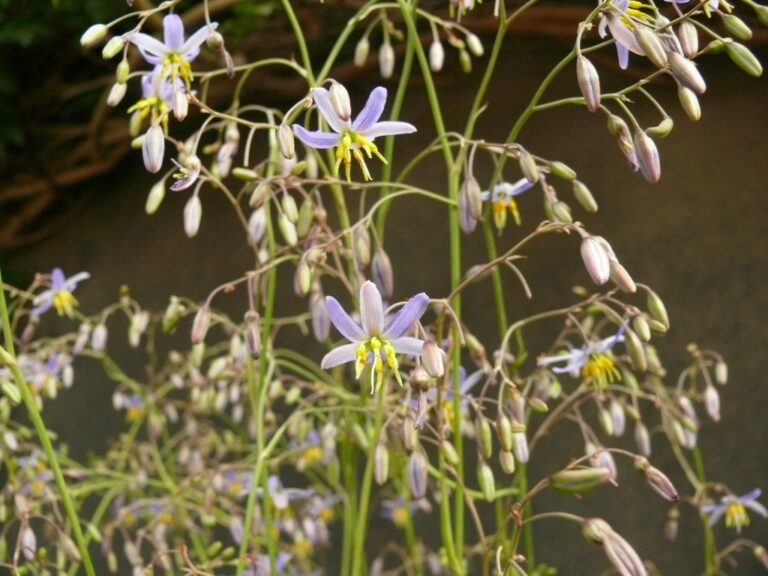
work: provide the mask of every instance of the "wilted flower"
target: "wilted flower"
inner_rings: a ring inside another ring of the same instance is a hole
[[[420,293],[410,299],[396,315],[387,322],[384,313],[381,294],[373,282],[366,281],[359,291],[361,325],[357,324],[344,310],[336,299],[330,296],[326,297],[326,304],[331,322],[336,328],[350,343],[339,346],[325,355],[320,365],[324,369],[354,361],[358,379],[367,364],[371,364],[371,393],[382,383],[385,364],[391,369],[398,381],[402,385],[396,354],[400,353],[415,356],[421,356],[424,343],[421,339],[404,336],[425,312],[430,298],[424,293]]]
[[[768,519],[768,510],[758,500],[762,493],[761,489],[757,488],[746,494],[738,497],[730,494],[723,497],[720,503],[702,506],[700,511],[709,517],[708,522],[710,526],[715,525],[724,514],[726,526],[730,528],[735,528],[737,532],[740,532],[742,527],[750,525],[750,520],[747,512],[747,508]]]
[[[316,131],[309,131],[300,125],[294,123],[293,127],[298,137],[305,145],[317,149],[336,148],[335,171],[337,175],[339,167],[344,162],[346,179],[351,181],[351,166],[353,157],[362,169],[365,180],[372,180],[363,153],[370,159],[375,154],[385,165],[388,161],[381,155],[373,141],[378,137],[412,133],[416,131],[415,127],[409,123],[396,121],[379,121],[386,103],[387,93],[386,88],[378,87],[373,90],[365,106],[352,123],[339,117],[332,103],[328,90],[319,86],[312,92],[314,101],[321,115],[334,132]]]
[[[67,279],[60,268],[54,268],[50,277],[51,287],[35,296],[33,300],[33,305],[32,316],[39,316],[45,313],[53,306],[59,316],[66,315],[71,317],[75,308],[78,304],[77,300],[72,293],[80,282],[90,277],[90,273],[82,272],[77,274]]]
[[[520,217],[516,201],[515,202],[514,197],[524,193],[532,188],[534,184],[527,179],[523,178],[514,183],[503,182],[496,185],[492,191],[483,191],[481,197],[483,201],[491,201],[492,205],[492,210],[495,226],[500,230],[506,226],[507,211],[511,214],[516,224],[520,225]]]

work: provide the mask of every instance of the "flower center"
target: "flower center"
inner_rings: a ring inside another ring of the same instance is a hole
[[[71,292],[64,290],[60,290],[54,297],[53,302],[55,309],[59,316],[63,316],[65,314],[68,316],[72,316],[74,309],[78,304],[77,300]]]
[[[655,7],[649,4],[636,0],[630,0],[626,11],[621,17],[623,23],[629,30],[634,30],[635,26],[634,20],[646,23],[653,23],[654,19],[652,15],[645,12],[642,10],[654,11]]]
[[[405,525],[408,518],[408,512],[405,506],[399,506],[392,511],[392,520],[397,526],[401,527]]]
[[[322,461],[324,456],[324,452],[322,448],[318,446],[310,446],[304,450],[303,455],[304,462],[308,465],[312,465]]]
[[[617,369],[613,360],[608,354],[592,354],[589,361],[582,367],[582,377],[586,381],[591,381],[598,390],[603,390],[610,384],[621,379],[621,374]]]
[[[343,133],[339,144],[336,149],[336,156],[335,171],[337,175],[342,161],[345,168],[345,174],[347,181],[351,181],[351,167],[353,158],[358,164],[363,172],[364,180],[369,181],[372,179],[365,161],[365,155],[369,159],[376,155],[384,164],[388,164],[386,160],[380,153],[376,145],[365,137],[351,130],[348,130]]]
[[[521,224],[520,216],[517,203],[513,198],[502,196],[493,202],[492,207],[494,222],[498,230],[501,230],[505,228],[507,220],[507,211],[511,214],[517,226]]]
[[[190,62],[183,57],[179,52],[170,52],[163,61],[163,77],[170,76],[174,83],[179,77],[183,80],[188,90],[193,79],[193,75]]]
[[[400,375],[395,351],[392,345],[385,339],[378,336],[375,336],[360,344],[356,351],[356,359],[355,363],[356,373],[356,378],[360,378],[363,370],[367,364],[371,363],[371,395],[380,386],[383,380],[385,365],[392,370],[400,386],[404,386]]]
[[[748,526],[750,523],[749,517],[744,506],[739,502],[731,502],[726,509],[725,518],[726,526],[730,528],[731,527],[739,530],[744,526]]]

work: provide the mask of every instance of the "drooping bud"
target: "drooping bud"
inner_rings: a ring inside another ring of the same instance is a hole
[[[188,237],[192,238],[198,233],[202,216],[202,205],[200,200],[198,194],[193,194],[186,203],[184,210],[184,227],[185,233]]]
[[[435,39],[431,44],[429,50],[429,64],[432,72],[438,72],[442,70],[445,57],[445,53],[443,45],[439,40]]]
[[[173,98],[173,112],[175,119],[181,122],[187,117],[189,106],[188,98],[186,92],[182,90],[175,90]]]
[[[367,35],[364,35],[358,42],[355,47],[353,59],[354,64],[359,67],[362,67],[365,63],[368,57],[370,49],[370,43],[368,39]]]
[[[612,478],[611,471],[606,468],[596,467],[589,467],[585,468],[562,470],[549,477],[549,482],[552,488],[561,492],[573,494],[580,494],[588,492],[598,487],[611,481]]]
[[[90,47],[100,42],[105,38],[108,31],[108,27],[101,23],[91,25],[82,35],[80,39],[80,43],[82,47]]]
[[[671,481],[662,471],[651,465],[644,456],[634,457],[634,464],[636,469],[644,474],[649,485],[653,490],[663,498],[671,502],[677,502],[679,498],[678,492]]]
[[[165,139],[163,129],[159,123],[155,123],[149,128],[144,136],[142,147],[142,154],[145,167],[150,173],[157,173],[162,167],[165,149]]]
[[[24,557],[29,561],[33,561],[37,553],[37,540],[34,532],[28,523],[24,523],[19,536],[19,544]]]
[[[458,453],[453,445],[447,440],[443,440],[440,444],[440,450],[443,456],[448,463],[453,466],[458,466],[461,460],[460,459]]]
[[[331,324],[324,297],[317,289],[310,298],[309,304],[312,321],[312,327],[315,338],[318,342],[325,342],[328,338],[330,334],[330,328]]]
[[[603,285],[610,279],[610,265],[609,256],[602,244],[596,237],[589,235],[582,239],[580,251],[586,270],[594,282],[598,285]]]
[[[312,269],[306,258],[301,258],[298,263],[297,266],[294,279],[294,287],[298,296],[304,296],[308,294],[311,288],[312,276]]]
[[[379,65],[382,78],[387,79],[391,78],[394,72],[395,64],[395,53],[391,44],[386,40],[381,46],[379,50]]]
[[[625,347],[628,353],[633,366],[638,372],[645,372],[648,368],[648,364],[644,347],[640,339],[634,331],[628,328],[625,331]]]
[[[672,506],[668,512],[664,528],[664,538],[669,542],[674,542],[677,538],[679,527],[679,508],[676,506]]]
[[[484,49],[481,41],[479,37],[472,33],[468,33],[465,38],[466,43],[467,47],[472,55],[476,57],[482,57],[484,53]]]
[[[492,455],[493,451],[492,432],[491,426],[488,420],[483,417],[478,417],[476,425],[476,440],[480,449],[480,453],[484,459],[489,459]]]
[[[164,198],[166,190],[165,185],[165,181],[161,180],[154,184],[150,190],[145,205],[145,212],[149,215],[154,214],[158,209]]]
[[[748,25],[741,19],[735,15],[722,12],[720,15],[725,29],[735,38],[739,40],[746,41],[750,40],[753,35],[752,31]]]
[[[578,84],[583,97],[584,97],[587,109],[591,112],[597,111],[600,107],[601,96],[600,81],[597,70],[593,64],[584,56],[579,56],[576,63]]]
[[[382,247],[379,247],[373,257],[371,269],[372,277],[376,285],[385,299],[391,299],[394,292],[394,282],[392,265],[389,257]]]
[[[278,217],[278,227],[287,244],[294,247],[298,241],[298,236],[296,228],[294,224],[283,211]]]
[[[632,319],[632,325],[634,330],[643,342],[647,342],[651,340],[651,334],[650,327],[646,318],[643,314],[639,314]]]
[[[116,69],[116,81],[119,83],[127,83],[130,71],[130,67],[128,61],[124,58],[118,65]]]
[[[577,174],[574,170],[564,163],[559,161],[556,161],[551,163],[549,167],[551,173],[559,178],[570,181],[576,180]]]
[[[427,340],[424,344],[421,357],[423,366],[428,375],[432,378],[442,378],[445,372],[444,369],[444,352],[433,340]]]
[[[408,476],[412,495],[414,499],[418,499],[423,498],[426,494],[428,475],[428,463],[426,458],[421,450],[414,450],[410,456],[408,466]]]
[[[379,442],[376,447],[374,454],[374,478],[377,484],[381,485],[385,484],[388,478],[389,466],[389,453],[386,446],[383,442]]]
[[[573,193],[576,200],[577,200],[584,210],[590,213],[594,213],[598,211],[598,206],[594,197],[591,192],[585,184],[579,180],[573,180]]]
[[[489,465],[484,461],[480,460],[477,467],[478,481],[479,484],[484,497],[487,502],[492,502],[495,497],[495,481],[493,471]]]
[[[680,85],[678,88],[678,96],[681,106],[689,119],[695,122],[701,118],[701,110],[698,98],[692,90],[684,86]]]
[[[671,72],[674,77],[681,85],[691,89],[698,94],[703,94],[706,90],[706,83],[694,62],[675,52],[671,52],[669,56],[669,67]]]
[[[638,128],[635,132],[634,137],[634,146],[639,167],[641,172],[647,181],[651,183],[655,183],[659,181],[661,174],[660,160],[658,150],[653,140],[642,129]]]
[[[511,421],[503,412],[499,412],[497,419],[497,434],[502,451],[511,451],[514,443]]]
[[[637,41],[647,57],[657,68],[662,69],[668,65],[668,60],[667,53],[658,35],[646,26],[639,25],[635,27],[634,34]]]
[[[278,129],[277,138],[278,146],[281,154],[284,158],[289,160],[295,158],[295,144],[293,132],[290,126],[285,123],[281,123]]]
[[[718,360],[715,365],[714,373],[715,375],[715,381],[720,385],[726,385],[728,380],[728,367],[726,363],[722,360]]]
[[[719,421],[721,416],[720,411],[720,396],[715,386],[710,384],[705,387],[704,396],[704,401],[706,410],[711,419],[716,422]]]
[[[740,43],[731,41],[725,44],[725,48],[728,55],[735,64],[748,74],[754,77],[761,77],[763,70],[761,63],[747,47]]]
[[[668,330],[670,326],[669,318],[664,304],[660,297],[652,290],[648,289],[647,292],[647,299],[646,303],[649,312],[652,317],[663,325]]]
[[[266,230],[266,210],[264,206],[259,206],[251,215],[248,221],[249,242],[253,245],[259,244]]]
[[[106,104],[111,107],[116,107],[121,102],[125,95],[127,90],[127,85],[124,83],[118,83],[113,84],[107,97]]]
[[[346,88],[341,84],[337,82],[332,82],[329,92],[330,100],[335,113],[342,121],[348,121],[351,116],[351,106],[349,94]]]
[[[674,122],[672,118],[666,115],[656,126],[649,127],[646,131],[647,134],[653,138],[661,139],[665,138],[670,134],[674,127]]]
[[[570,207],[564,202],[558,200],[553,202],[549,202],[545,205],[553,221],[565,224],[569,224],[573,223],[573,218],[571,214]]]
[[[282,196],[281,202],[281,206],[284,214],[291,222],[295,224],[298,220],[298,207],[294,198],[290,194],[286,193]]]
[[[619,261],[615,259],[610,259],[610,279],[623,291],[627,293],[635,293],[637,289],[636,284],[629,273]]]
[[[102,50],[102,57],[105,59],[111,59],[123,50],[125,43],[124,39],[120,36],[115,36],[109,40]]]
[[[476,228],[478,220],[473,214],[473,201],[470,196],[470,191],[464,182],[461,188],[457,200],[458,219],[460,229],[466,234],[472,233]]]
[[[753,549],[753,554],[756,560],[768,571],[768,552],[764,547],[760,545],[756,545]],[[768,19],[768,14],[765,18]]]
[[[366,226],[356,226],[353,231],[352,236],[352,243],[355,257],[362,268],[366,266],[371,262],[371,239],[369,231]]]
[[[462,48],[459,53],[459,61],[461,70],[466,74],[471,73],[472,69],[472,60],[469,52]]]
[[[96,325],[91,336],[91,346],[93,350],[97,352],[101,352],[105,349],[108,336],[108,332],[106,326],[103,322]]]
[[[680,24],[677,35],[684,55],[688,58],[692,58],[697,54],[699,47],[699,41],[697,28],[693,23],[687,20]]]
[[[506,450],[502,450],[499,452],[499,456],[500,464],[502,469],[506,474],[510,475],[514,474],[516,468],[514,454],[510,451]]]
[[[199,308],[194,318],[191,334],[191,341],[194,346],[202,343],[210,326],[211,318],[211,313],[210,308],[207,303]]]
[[[639,420],[636,425],[634,434],[635,440],[639,453],[645,456],[650,456],[651,450],[650,436],[647,427]]]
[[[480,220],[482,217],[482,194],[479,183],[477,181],[473,176],[467,176],[464,180],[460,194],[465,194],[467,198],[467,205],[470,211],[472,217],[476,220]]]

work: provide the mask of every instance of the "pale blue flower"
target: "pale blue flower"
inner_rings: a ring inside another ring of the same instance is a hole
[[[521,222],[517,204],[514,198],[526,192],[532,188],[535,184],[523,178],[513,183],[503,182],[494,186],[492,191],[482,191],[481,198],[483,202],[491,201],[492,210],[495,226],[500,230],[505,227],[508,211],[512,216],[518,226]]]
[[[768,510],[758,500],[762,493],[761,489],[757,488],[742,496],[727,495],[722,498],[719,504],[706,505],[701,507],[701,512],[708,516],[708,523],[711,527],[718,522],[723,515],[725,515],[726,526],[730,528],[735,528],[737,532],[740,532],[742,527],[750,525],[750,520],[746,510],[748,508],[763,517],[768,519]]]
[[[54,268],[50,277],[50,288],[36,295],[33,300],[33,305],[32,316],[40,316],[49,310],[53,307],[60,316],[65,315],[72,317],[75,308],[78,304],[77,300],[72,293],[80,282],[90,277],[90,274],[86,272],[81,272],[67,279],[60,268]]]
[[[393,499],[385,499],[381,501],[381,516],[392,521],[395,524],[400,527],[404,526],[408,518],[414,516],[420,512],[431,512],[431,506],[429,501],[424,498],[413,500],[406,503],[403,497],[400,495]]]
[[[359,296],[361,322],[360,326],[347,314],[337,300],[330,296],[326,297],[326,304],[331,322],[336,328],[350,343],[341,345],[325,355],[321,362],[321,368],[326,369],[349,362],[355,362],[356,375],[358,379],[366,365],[371,364],[371,389],[372,393],[382,382],[385,365],[390,368],[401,385],[402,381],[398,368],[397,353],[418,357],[422,354],[424,341],[414,337],[404,336],[422,316],[428,307],[429,297],[424,293],[420,293],[410,299],[395,316],[390,319],[385,318],[381,293],[373,282],[367,280],[361,287]]]
[[[362,169],[365,180],[373,180],[365,163],[365,156],[370,159],[375,154],[385,165],[388,161],[381,155],[373,141],[379,137],[412,133],[416,131],[415,127],[409,123],[397,121],[379,121],[386,103],[387,91],[382,87],[377,87],[372,91],[364,108],[351,123],[338,115],[332,103],[329,91],[321,87],[313,89],[313,99],[322,117],[333,131],[309,131],[300,125],[294,123],[293,127],[299,139],[307,146],[317,149],[325,149],[336,148],[335,174],[338,174],[339,165],[344,162],[346,179],[351,181],[351,166],[353,157]]]

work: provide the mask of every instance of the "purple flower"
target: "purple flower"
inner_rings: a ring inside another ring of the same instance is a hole
[[[366,165],[363,153],[370,159],[374,154],[386,164],[386,160],[379,152],[373,141],[378,137],[412,133],[416,131],[415,127],[409,123],[396,121],[379,121],[386,103],[387,91],[382,87],[377,87],[372,91],[364,108],[351,123],[338,115],[332,102],[329,91],[319,86],[312,92],[314,101],[321,115],[334,132],[310,131],[295,123],[293,127],[299,139],[307,146],[317,149],[325,149],[336,148],[335,172],[338,176],[339,164],[344,163],[347,181],[351,180],[351,166],[353,157],[362,169],[365,180],[373,180]]]
[[[326,304],[331,322],[336,328],[350,343],[341,345],[325,355],[321,362],[321,368],[326,369],[349,362],[355,362],[356,375],[358,379],[367,364],[372,364],[371,377],[371,394],[382,383],[385,364],[391,369],[402,387],[402,381],[399,373],[396,352],[418,357],[422,354],[424,341],[417,338],[404,336],[426,311],[430,298],[424,293],[420,293],[410,299],[396,315],[389,320],[385,318],[381,294],[373,282],[367,280],[360,289],[360,307],[361,325],[357,324],[344,310],[337,300],[330,296],[326,297]]]
[[[651,18],[640,10],[646,4],[637,0],[614,0],[610,10],[605,13],[599,24],[598,30],[600,37],[604,38],[607,34],[606,26],[615,40],[619,64],[622,69],[627,69],[629,60],[629,51],[642,56],[646,54],[636,39],[633,31],[640,21],[646,22]]]
[[[540,357],[537,362],[538,366],[549,366],[559,363],[564,363],[564,365],[551,368],[553,373],[568,373],[576,376],[580,371],[583,379],[592,379],[599,388],[603,388],[608,384],[620,379],[620,375],[610,354],[610,350],[618,343],[624,341],[624,325],[622,325],[615,335],[595,342],[589,342],[580,348],[569,348],[569,352],[548,356]]]
[[[507,211],[511,213],[516,224],[520,225],[520,217],[516,202],[514,197],[524,193],[532,188],[535,184],[523,178],[513,184],[506,182],[499,183],[494,187],[492,191],[482,191],[481,198],[483,202],[491,200],[494,222],[498,230],[502,230],[506,225]]]
[[[708,524],[712,526],[717,523],[722,516],[725,515],[726,526],[730,528],[735,528],[738,533],[743,526],[748,526],[750,522],[749,517],[746,510],[747,508],[768,519],[768,510],[758,500],[762,493],[761,489],[757,488],[742,496],[727,495],[722,498],[720,504],[705,505],[701,507],[701,512],[709,516]]]
[[[381,516],[392,521],[396,526],[403,527],[406,523],[408,517],[412,517],[419,512],[423,512],[427,513],[431,512],[431,506],[428,500],[422,498],[406,503],[403,497],[400,495],[393,499],[385,499],[381,501]]]
[[[39,316],[48,311],[51,307],[55,308],[57,313],[61,316],[65,314],[70,317],[73,315],[74,309],[78,304],[77,300],[72,293],[80,282],[90,277],[89,273],[83,272],[77,274],[67,279],[60,268],[54,268],[50,278],[51,284],[50,288],[42,292],[34,297],[33,302],[34,309],[31,311],[32,316]]]
[[[154,66],[161,67],[165,73],[163,76],[180,77],[186,81],[192,80],[190,64],[199,54],[200,47],[217,28],[218,23],[212,23],[198,30],[185,41],[185,32],[182,20],[177,14],[170,14],[165,16],[163,20],[164,34],[164,43],[147,34],[137,32],[127,35],[126,40],[137,47],[146,61]]]

